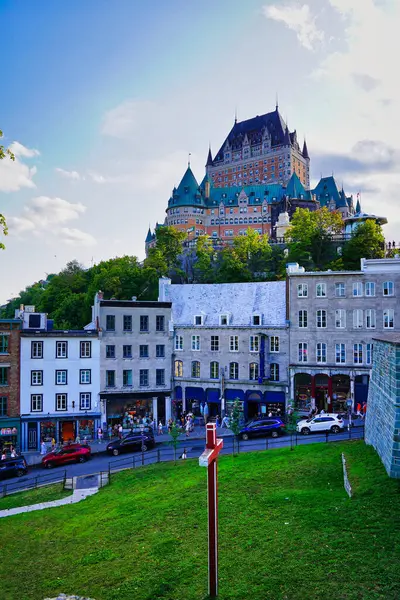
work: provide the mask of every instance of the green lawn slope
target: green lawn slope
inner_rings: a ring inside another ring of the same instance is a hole
[[[255,453],[220,459],[219,478],[220,522],[220,600],[306,600],[323,599],[368,600],[400,598],[400,506],[399,483],[388,478],[374,450],[357,441],[314,445]],[[163,464],[121,473],[113,477],[111,485],[82,503],[0,520],[0,539],[2,554],[0,565],[1,598],[8,600],[41,600],[61,592],[89,596],[98,600],[201,600],[207,596],[207,545],[206,472],[195,460],[171,464]],[[342,450],[346,456],[355,496],[350,500],[344,491],[341,458]]]

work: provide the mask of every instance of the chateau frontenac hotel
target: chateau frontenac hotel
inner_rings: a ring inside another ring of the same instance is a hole
[[[197,181],[189,164],[177,188],[173,189],[168,203],[164,225],[173,226],[187,234],[189,243],[201,235],[208,235],[216,242],[224,244],[232,242],[235,237],[245,235],[249,227],[274,239],[278,239],[297,207],[313,210],[326,206],[331,210],[339,210],[344,219],[362,211],[358,203],[354,208],[352,196],[347,197],[343,189],[339,189],[333,176],[322,178],[314,190],[310,190],[310,157],[305,139],[301,148],[296,131],[290,132],[276,105],[275,111],[240,122],[236,121],[217,154],[213,157],[210,148],[205,166],[206,172],[201,184]],[[146,239],[146,252],[155,242],[155,233],[149,229]]]

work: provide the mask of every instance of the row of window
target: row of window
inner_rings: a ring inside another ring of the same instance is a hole
[[[246,218],[234,218],[226,219],[228,218],[222,219],[211,219],[211,225],[225,225],[232,224],[230,225],[236,224],[234,225],[241,224],[249,224],[266,223],[271,222],[271,217],[254,217],[254,220],[252,217]]]
[[[114,359],[117,358],[116,347],[115,345],[106,345],[106,358]],[[127,359],[133,358],[132,349],[132,345],[122,345],[122,358]],[[143,345],[139,345],[139,358],[149,358],[149,345],[145,344]],[[165,358],[165,345],[157,344],[155,348],[156,348],[156,358]]]
[[[64,393],[60,393],[55,395],[55,411],[68,411],[68,394]],[[43,412],[43,394],[31,394],[31,412]],[[83,392],[79,394],[79,409],[84,411],[91,410],[91,392]],[[75,401],[71,401],[71,409],[75,409]]]
[[[139,387],[149,387],[149,369],[139,369]],[[106,387],[111,388],[116,386],[116,370],[106,370]],[[132,370],[123,370],[123,387],[133,387],[133,374]],[[165,369],[155,369],[156,379],[156,386],[165,386]]]
[[[220,379],[220,364],[216,361],[211,361],[209,369],[209,379]],[[251,380],[258,380],[259,374],[259,367],[258,363],[253,362],[249,364],[248,379]],[[231,362],[229,365],[229,379],[234,380],[239,380],[239,363],[235,362]],[[201,378],[201,363],[198,361],[191,361],[191,378]],[[273,362],[270,366],[270,380],[275,381],[279,381],[279,364]],[[177,359],[174,364],[174,373],[176,378],[183,377],[183,361]]]
[[[55,352],[55,357],[59,359],[63,359],[68,358],[68,341],[56,341]],[[31,358],[38,359],[43,359],[43,349],[44,341],[31,341]],[[81,341],[80,344],[80,358],[91,358],[91,341]]]
[[[365,345],[358,343],[353,345],[352,352],[352,363],[359,365],[363,364],[368,365],[372,365],[372,360],[373,344],[369,343]],[[315,359],[317,363],[323,364],[327,364],[327,344],[319,341],[316,345],[315,354]],[[346,344],[342,343],[336,343],[334,347],[335,351],[335,364],[346,364],[347,360],[346,349]],[[300,342],[298,345],[298,362],[303,363],[309,362],[309,344],[306,342]]]
[[[376,297],[376,282],[367,282],[364,284],[361,282],[352,282],[352,297]],[[391,281],[387,281],[382,284],[382,295],[386,297],[394,296],[394,282]],[[316,297],[321,298],[327,297],[327,284],[319,282],[315,286],[315,293]],[[335,297],[341,298],[342,297],[346,297],[346,284],[342,282],[335,283]],[[304,298],[308,297],[308,283],[303,283],[297,285],[297,296],[300,298]]]
[[[249,338],[249,352],[260,352],[260,335],[251,335]],[[279,336],[271,336],[269,339],[269,351],[273,353],[279,352],[280,348],[280,343]],[[229,352],[239,352],[239,335],[232,335],[229,339]],[[220,340],[220,336],[216,335],[211,335],[210,340],[210,351],[218,351],[221,349]],[[191,351],[201,351],[201,342],[200,335],[191,335]],[[183,351],[184,347],[184,339],[183,335],[177,335],[175,338],[175,351]]]
[[[370,309],[362,310],[360,309],[354,309],[352,312],[353,329],[359,329],[364,327],[368,329],[376,329],[376,309]],[[336,309],[334,315],[335,328],[340,329],[346,328],[347,314],[346,309]],[[394,329],[394,309],[383,309],[383,329]],[[316,328],[327,328],[327,310],[323,309],[318,309],[316,312]],[[308,328],[309,322],[307,310],[300,310],[298,313],[298,328]]]
[[[54,380],[56,385],[68,385],[68,370],[55,370]],[[31,370],[31,386],[42,386],[44,382],[43,370]],[[79,384],[91,384],[91,369],[81,369],[79,372]]]
[[[126,332],[130,332],[133,330],[133,326],[132,315],[123,315],[122,320],[122,330]],[[139,331],[144,332],[149,332],[149,315],[140,315],[139,320]],[[116,331],[116,319],[115,315],[106,315],[106,331]],[[165,331],[165,315],[156,315],[156,322],[155,331],[161,332]]]

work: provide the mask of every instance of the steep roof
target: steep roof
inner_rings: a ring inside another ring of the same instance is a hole
[[[299,178],[295,172],[294,172],[286,186],[286,195],[291,198],[300,198],[301,196],[305,199],[310,199],[311,201],[311,196],[310,191],[305,190],[305,189]]]
[[[339,189],[333,176],[320,178],[321,179],[316,187],[312,192],[320,203],[321,207],[326,206],[333,199],[337,206],[341,205],[341,200],[339,194]]]
[[[177,189],[174,189],[168,204],[170,206],[187,206],[204,205],[204,201],[202,197],[199,185],[189,165],[188,165],[187,169]]]
[[[355,210],[356,214],[361,213],[361,205],[359,199],[357,199],[356,208]]]
[[[211,151],[211,147],[209,147],[208,155],[207,158],[206,167],[212,165],[213,163],[212,155]]]
[[[149,226],[148,232],[146,237],[145,242],[148,243],[152,241],[152,235],[150,227]]]
[[[250,144],[261,144],[264,131],[267,130],[271,138],[271,147],[284,144],[286,125],[277,108],[275,111],[240,122],[236,122],[218,152],[214,158],[214,163],[223,160],[223,151],[227,141],[233,150],[242,146],[243,141],[246,135]]]
[[[172,302],[172,318],[175,326],[193,326],[194,315],[205,314],[205,326],[219,326],[219,318],[221,314],[231,313],[230,325],[245,326],[251,325],[253,313],[262,313],[262,326],[286,326],[286,286],[285,282],[258,282],[254,283],[200,284],[168,285],[168,300]]]
[[[304,138],[303,151],[302,149],[302,154],[304,158],[308,159],[310,158],[309,155],[306,141]]]

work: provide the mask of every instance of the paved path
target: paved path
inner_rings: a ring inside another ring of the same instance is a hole
[[[31,512],[64,505],[77,503],[98,492],[98,488],[90,488],[86,489],[74,490],[71,496],[57,500],[48,502],[40,503],[32,505],[4,510],[0,511],[0,518],[2,518],[22,513]]]

